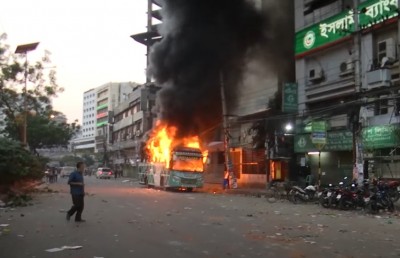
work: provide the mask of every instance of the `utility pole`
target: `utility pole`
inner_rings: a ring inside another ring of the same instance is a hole
[[[228,119],[226,101],[225,95],[224,78],[223,72],[221,70],[220,75],[220,80],[221,98],[222,108],[223,122],[224,138],[225,160],[225,168],[229,171],[230,179],[231,177],[233,183],[229,185],[233,188],[237,188],[237,185],[235,176],[233,172],[233,166],[232,161],[230,158],[229,137],[229,130]]]
[[[360,106],[357,105],[354,109],[354,114],[351,115],[351,121],[348,121],[352,124],[353,147],[353,177],[357,177],[357,181],[360,183],[364,180],[363,169],[363,154],[362,152],[360,135],[362,130],[362,125],[360,125],[359,120]],[[362,42],[362,38],[359,17],[359,13],[357,7],[360,3],[360,0],[353,0],[354,12],[354,29],[355,33],[354,40],[354,75],[356,91],[359,98],[362,88],[362,59],[362,47],[361,49]]]
[[[28,52],[36,49],[39,43],[40,42],[36,42],[34,43],[26,44],[22,45],[18,45],[15,51],[16,54],[23,54],[25,55],[24,74],[24,78],[23,99],[23,124],[22,139],[22,144],[24,147],[28,147],[27,138],[27,119],[28,113],[27,94],[28,72]]]

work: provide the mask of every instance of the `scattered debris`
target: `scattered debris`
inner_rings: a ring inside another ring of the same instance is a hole
[[[103,199],[102,202],[107,203],[109,202]]]
[[[190,207],[184,207],[184,210],[192,210],[192,208]]]
[[[57,248],[53,248],[45,250],[45,251],[50,252],[57,252],[65,250],[75,250],[80,249],[84,246],[62,246],[64,247]]]
[[[25,236],[23,235],[16,235],[19,237],[23,238]]]
[[[0,224],[0,227],[8,227],[10,225],[8,224]]]
[[[307,243],[312,244],[316,244],[316,242],[314,241],[305,240],[304,242]]]
[[[122,183],[126,183],[132,181],[128,179],[126,180],[121,181]]]

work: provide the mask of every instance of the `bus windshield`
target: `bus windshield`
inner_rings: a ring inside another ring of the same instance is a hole
[[[198,157],[193,157],[177,156],[172,162],[172,164],[171,168],[174,170],[182,171],[197,172],[203,172],[203,162],[202,158]]]

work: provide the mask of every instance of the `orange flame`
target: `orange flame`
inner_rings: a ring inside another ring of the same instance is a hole
[[[168,169],[170,166],[171,155],[171,151],[177,146],[181,146],[185,147],[201,149],[200,140],[198,136],[194,136],[181,139],[176,138],[176,134],[179,129],[173,126],[168,126],[160,122],[158,122],[156,127],[151,134],[150,138],[147,142],[147,148],[149,152],[149,162],[157,162],[164,163]],[[203,163],[207,158],[208,151],[203,151]]]

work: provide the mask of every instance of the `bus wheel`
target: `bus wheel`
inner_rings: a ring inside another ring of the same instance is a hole
[[[190,187],[185,190],[188,192],[192,192],[194,190],[192,189],[194,188]]]

